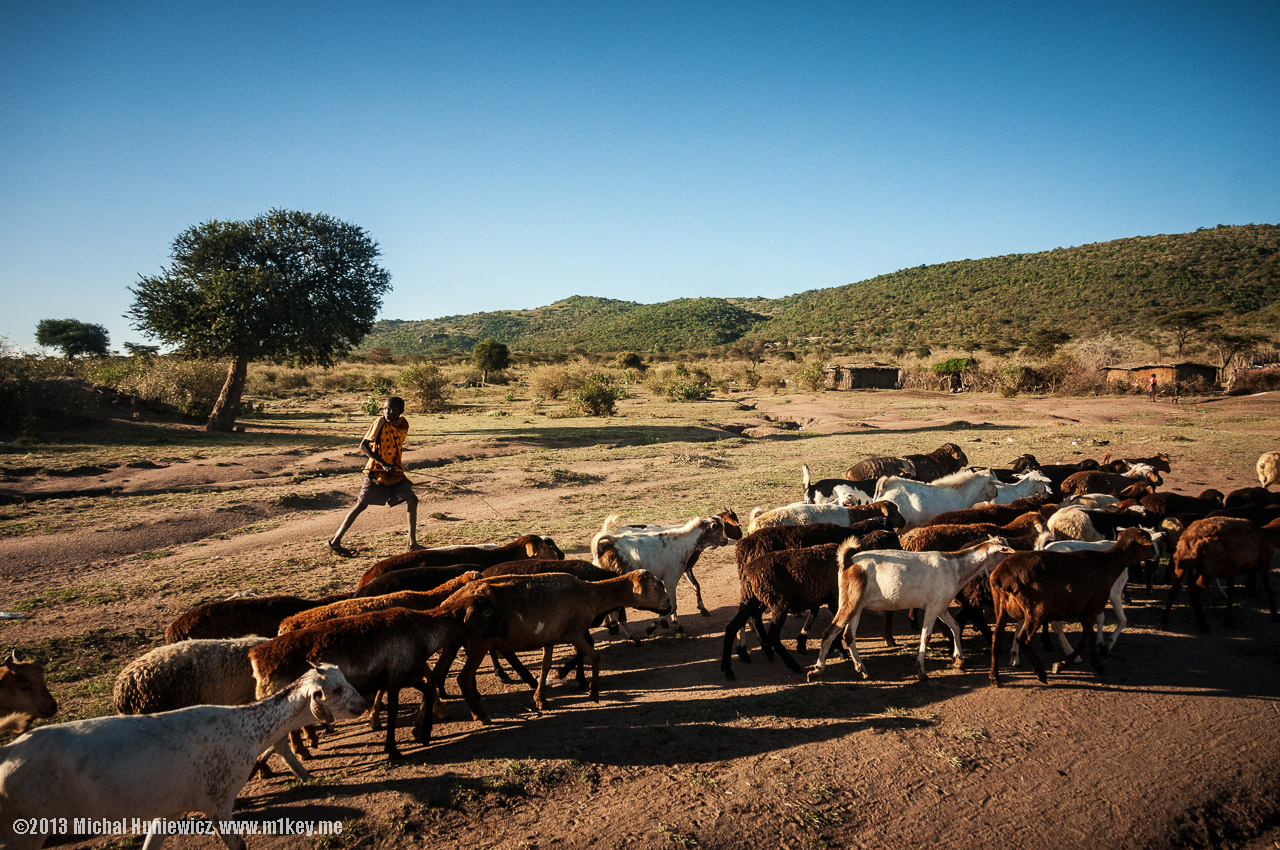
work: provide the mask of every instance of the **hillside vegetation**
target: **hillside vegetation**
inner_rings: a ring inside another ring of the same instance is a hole
[[[971,348],[996,340],[1017,345],[1038,328],[1053,326],[1080,337],[1128,329],[1141,332],[1158,316],[1195,306],[1222,310],[1226,327],[1264,332],[1280,324],[1280,225],[1243,225],[1204,229],[1191,233],[1130,238],[1030,254],[1018,254],[916,267],[838,287],[808,291],[783,298],[692,298],[654,304],[575,296],[538,309],[482,313],[421,321],[381,321],[364,341],[362,350],[385,345],[395,354],[468,351],[480,339],[491,337],[525,352],[675,351],[724,345],[746,338],[798,344],[813,338],[875,350],[923,345]]]

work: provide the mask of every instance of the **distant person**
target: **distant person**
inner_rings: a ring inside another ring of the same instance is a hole
[[[360,451],[369,458],[364,468],[364,477],[356,503],[343,520],[334,536],[328,543],[329,548],[342,555],[351,554],[340,542],[356,518],[368,505],[384,505],[392,507],[403,502],[407,504],[409,548],[416,548],[416,517],[418,500],[404,471],[402,453],[409,426],[403,415],[405,403],[401,397],[389,397],[383,407],[383,413],[376,418],[359,444]]]
[[[1172,400],[1174,404],[1180,404],[1181,385],[1180,381],[1175,381],[1173,387],[1173,398]]]
[[[1157,380],[1154,374],[1149,377],[1147,390],[1149,395],[1150,401],[1154,402],[1156,397],[1157,385]]]

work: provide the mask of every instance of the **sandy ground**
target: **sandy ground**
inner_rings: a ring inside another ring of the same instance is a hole
[[[918,639],[898,617],[899,650],[881,645],[879,619],[869,614],[860,645],[871,679],[855,680],[848,662],[832,662],[826,681],[810,683],[754,652],[750,665],[735,661],[736,682],[726,682],[718,669],[723,632],[739,601],[732,547],[705,553],[696,570],[711,617],[698,617],[688,584],[679,593],[685,636],[662,632],[638,646],[602,635],[601,701],[593,704],[571,681],[554,686],[548,711],[535,713],[529,690],[481,672],[480,685],[493,724],[472,722],[451,682],[450,713],[426,748],[400,733],[406,760],[388,767],[377,735],[352,722],[324,740],[311,765],[321,779],[301,784],[282,777],[249,782],[236,811],[246,819],[342,820],[344,834],[327,837],[257,837],[252,846],[498,848],[977,847],[1280,847],[1280,627],[1269,622],[1260,598],[1244,597],[1235,629],[1222,629],[1216,601],[1211,603],[1212,634],[1195,634],[1189,611],[1179,606],[1168,631],[1156,628],[1165,588],[1134,587],[1129,629],[1100,677],[1081,664],[1041,685],[1023,670],[1011,673],[1002,689],[988,687],[989,648],[969,632],[964,670],[951,669],[943,640],[931,643],[928,683],[912,676]],[[257,548],[312,547],[330,533],[351,493],[337,484],[309,496],[311,510],[299,512],[287,500],[224,502],[218,509],[185,515],[124,513],[106,525],[0,540],[0,604],[85,580],[112,583],[139,566],[130,556],[202,541],[201,558],[240,565]],[[4,488],[30,498],[75,494],[140,494],[216,488],[224,492],[251,481],[353,463],[352,451],[196,461],[25,478]],[[953,408],[930,422],[847,416],[820,403],[762,403],[728,426],[763,438],[788,428],[784,420],[829,433],[946,424],[960,418]],[[984,399],[963,421],[1107,422],[1136,400]],[[514,472],[499,472],[460,496],[434,500],[433,507],[461,518],[486,510],[555,511],[556,491],[518,487]],[[1175,467],[1166,486],[1185,492],[1250,485],[1250,472],[1203,465]],[[22,639],[79,635],[103,625],[100,607],[67,605]],[[158,630],[183,609],[163,599],[114,600],[110,617]],[[518,450],[481,441],[408,453],[411,468]],[[359,520],[364,531],[402,526],[402,511],[371,511]],[[1251,415],[1280,412],[1280,399],[1226,400]],[[249,537],[224,533],[266,519],[279,524]],[[195,838],[182,846],[219,847],[213,839]],[[1280,418],[1260,427],[1280,440]],[[338,563],[333,575],[346,576],[356,567]]]

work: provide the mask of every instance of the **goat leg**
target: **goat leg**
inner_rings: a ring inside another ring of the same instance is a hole
[[[743,601],[726,628],[723,640],[723,648],[721,662],[721,669],[726,678],[732,682],[735,678],[732,668],[732,656],[735,642],[739,633],[744,627],[752,613],[752,601]],[[739,656],[749,663],[749,657],[746,657],[745,646],[739,652]]]

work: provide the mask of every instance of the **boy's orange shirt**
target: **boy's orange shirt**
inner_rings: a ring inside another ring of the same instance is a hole
[[[375,470],[373,459],[368,460],[364,468],[365,473],[372,476],[376,482],[387,485],[394,484],[406,479],[402,459],[402,451],[408,431],[408,421],[402,417],[395,421],[390,421],[380,415],[371,425],[364,439],[370,442],[385,465],[390,466],[390,470]]]

